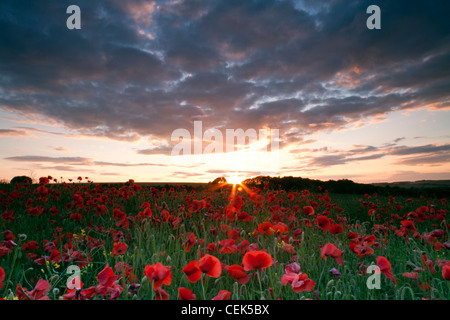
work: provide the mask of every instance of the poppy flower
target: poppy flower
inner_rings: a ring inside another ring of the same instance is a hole
[[[271,255],[266,252],[262,251],[249,251],[244,255],[242,263],[245,271],[248,271],[256,269],[261,270],[273,265],[273,263]]]
[[[119,242],[115,242],[113,245],[113,249],[111,255],[111,256],[120,255],[124,254],[128,248],[128,245],[125,243]]]
[[[351,251],[355,253],[358,257],[366,257],[371,255],[374,254],[374,249],[368,246],[361,245],[357,243],[350,243],[349,246]]]
[[[258,232],[262,234],[264,233],[268,235],[272,235],[274,231],[273,227],[274,227],[270,222],[266,221],[258,225]]]
[[[342,257],[342,253],[335,245],[331,243],[328,243],[322,247],[321,253],[321,257],[326,260],[326,256],[329,256],[335,259],[337,264],[342,265],[343,263]]]
[[[442,277],[446,280],[450,280],[450,261],[446,263],[442,268]]]
[[[243,267],[239,265],[229,265],[231,266],[226,266],[225,268],[232,278],[242,284],[246,284],[250,279],[250,277],[245,271]]]
[[[285,223],[279,222],[273,226],[273,228],[274,232],[278,234],[282,234],[287,233],[289,228],[288,227]]]
[[[434,262],[428,259],[427,255],[423,254],[425,255],[422,255],[422,262],[424,266],[424,267],[429,269],[432,274],[433,272],[433,274],[437,272],[433,265],[434,265]]]
[[[419,274],[416,272],[406,272],[401,275],[409,279],[414,280],[418,280],[419,278]]]
[[[221,253],[230,254],[228,253],[233,253],[237,252],[237,246],[234,239],[226,239],[219,242],[219,243],[222,247],[220,248],[218,252]]]
[[[182,272],[185,273],[189,281],[193,283],[197,282],[201,277],[202,273],[199,266],[197,261],[195,260],[192,261],[182,269]]]
[[[304,214],[309,215],[313,215],[315,212],[313,207],[311,206],[304,206],[303,209]]]
[[[153,281],[153,289],[156,290],[162,286],[163,284],[166,285],[170,285],[172,281],[172,275],[170,269],[170,267],[165,266],[158,262],[159,263],[157,263],[153,265],[146,265],[144,269],[144,275],[151,281]]]
[[[380,271],[387,277],[385,278],[391,279],[395,284],[396,282],[396,280],[391,269],[391,265],[388,259],[382,256],[378,256],[376,260],[377,261],[377,265],[380,269]]]
[[[330,273],[336,277],[336,278],[340,278],[341,276],[341,275],[340,271],[333,267],[333,268],[329,270],[329,274]]]
[[[183,287],[179,287],[181,288],[178,288],[179,296],[179,300],[195,300],[197,295],[193,294],[192,290]]]
[[[164,291],[160,286],[159,288],[155,290],[155,299],[158,300],[168,300],[170,296],[168,295],[166,291]]]
[[[339,234],[343,233],[343,227],[339,224],[333,224],[330,228],[329,230],[331,234]]]
[[[248,249],[250,244],[248,240],[244,239],[242,242],[237,245],[237,247],[238,251],[242,254],[246,254],[245,253]]]
[[[318,215],[316,218],[315,222],[317,226],[321,229],[325,231],[327,231],[330,229],[331,225],[329,218],[323,215]]]
[[[312,279],[308,279],[308,278],[307,274],[299,273],[298,274],[294,273],[285,273],[282,278],[281,281],[282,285],[291,284],[291,286],[294,292],[298,293],[299,292],[306,291],[311,292],[314,288],[316,283]]]
[[[22,288],[20,284],[17,284],[16,289],[16,295],[19,299],[20,300],[49,300],[47,294],[49,291],[51,287],[48,281],[41,279],[40,279],[33,290],[29,291],[28,292],[26,288]]]
[[[231,292],[230,292],[226,290],[220,290],[219,293],[211,300],[229,300],[230,296],[231,296]]]
[[[296,262],[290,264],[285,267],[285,273],[296,273],[296,274],[300,273],[301,269],[300,265]]]
[[[38,249],[39,247],[37,241],[30,241],[27,243],[23,243],[22,248],[23,251],[33,251]]]
[[[207,254],[201,258],[200,259],[198,263],[200,270],[204,273],[213,278],[218,278],[221,274],[222,270],[222,266],[218,258],[208,254]]]
[[[3,282],[5,278],[5,273],[4,269],[0,266],[0,289],[2,288],[4,284],[3,283]]]
[[[186,239],[182,246],[182,247],[186,252],[190,252],[190,251],[195,243],[196,238],[194,233],[189,233],[189,235]]]
[[[113,285],[117,279],[118,278],[114,273],[112,268],[107,265],[103,270],[98,273],[97,278],[98,281],[100,285],[102,285],[106,287],[109,287]]]

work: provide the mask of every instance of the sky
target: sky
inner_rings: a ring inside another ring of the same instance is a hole
[[[33,1],[1,0],[0,6],[0,178],[7,181],[17,175],[48,176],[65,180],[86,177],[95,182],[122,182],[132,179],[138,182],[207,182],[221,176],[253,177],[258,175],[291,176],[327,180],[348,179],[362,183],[450,179],[450,1],[274,0],[176,0],[171,1],[115,0],[94,1],[72,0]],[[72,14],[65,11],[71,4],[80,7],[81,29],[69,29],[65,23]],[[366,22],[371,15],[365,12],[370,5],[379,6],[381,29],[368,29]],[[236,132],[240,128],[244,133],[257,132],[257,140],[226,140],[228,130]],[[182,155],[174,155],[174,148],[184,142],[192,148],[183,150]],[[201,123],[200,135],[195,133],[194,122]],[[260,131],[270,132],[266,138]]]

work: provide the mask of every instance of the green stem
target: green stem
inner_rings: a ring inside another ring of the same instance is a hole
[[[15,264],[16,261],[19,248],[16,247],[14,254],[10,273],[8,277],[4,291],[4,295],[6,295],[8,289],[9,283],[13,273]]]

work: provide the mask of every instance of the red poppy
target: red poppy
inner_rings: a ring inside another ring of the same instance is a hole
[[[220,290],[219,293],[211,300],[229,300],[230,296],[231,296],[231,292],[230,292],[226,290]]]
[[[329,256],[335,259],[337,264],[342,265],[343,263],[342,257],[342,253],[335,245],[331,243],[328,243],[322,247],[321,253],[321,257],[326,260],[326,256]]]
[[[282,285],[291,284],[291,286],[294,292],[299,292],[306,291],[311,292],[314,288],[316,283],[312,279],[308,279],[308,278],[307,274],[299,273],[300,274],[291,273],[287,273],[285,274],[284,274],[281,280]]]
[[[200,259],[198,263],[200,270],[204,273],[213,278],[218,278],[221,274],[222,270],[222,266],[218,258],[215,257],[208,254],[207,254],[201,258]]]
[[[278,234],[282,234],[287,233],[289,228],[288,227],[285,223],[279,222],[273,226],[273,228],[274,232]]]
[[[318,227],[325,231],[328,231],[331,225],[330,220],[330,219],[323,215],[318,215],[316,218],[315,222]]]
[[[4,234],[4,240],[7,241],[13,241],[15,240],[15,236],[13,232],[9,230],[6,230],[0,233]]]
[[[285,267],[285,272],[288,273],[293,273],[297,274],[300,273],[301,269],[300,265],[296,262],[290,264]]]
[[[187,265],[183,268],[182,272],[186,274],[187,277],[190,282],[194,283],[200,279],[202,274],[202,273],[199,266],[197,261],[195,260],[193,260]]]
[[[37,241],[30,241],[27,243],[23,243],[22,248],[23,251],[33,251],[38,249],[39,247]]]
[[[333,224],[330,228],[330,230],[329,230],[331,234],[339,234],[343,233],[343,227],[341,225],[337,224]]]
[[[170,296],[160,287],[159,288],[155,290],[155,299],[158,300],[168,300]]]
[[[29,291],[28,292],[26,288],[22,288],[20,284],[16,284],[16,295],[19,299],[20,300],[49,300],[47,294],[49,291],[51,287],[48,281],[41,279],[40,279],[33,290]]]
[[[195,300],[197,295],[193,294],[192,290],[184,288],[185,287],[180,287],[179,289],[178,287],[179,296],[179,300]]]
[[[0,289],[2,288],[4,284],[3,283],[3,282],[5,278],[5,273],[4,269],[0,266]]]
[[[419,278],[419,274],[416,272],[406,272],[401,275],[409,279],[414,280],[418,280]]]
[[[429,269],[432,274],[433,272],[433,274],[437,272],[433,265],[434,265],[434,262],[428,259],[427,255],[423,254],[425,255],[422,255],[422,260],[424,267]]]
[[[266,221],[258,225],[258,232],[260,233],[264,233],[268,235],[272,235],[274,230],[273,227],[274,227],[270,222]]]
[[[111,256],[120,255],[124,254],[128,248],[128,245],[125,243],[119,242],[115,242],[113,245],[113,249],[111,255]]]
[[[313,207],[311,206],[304,206],[303,209],[304,214],[309,215],[313,215],[315,212]]]
[[[239,265],[229,265],[231,266],[226,266],[225,268],[232,278],[242,284],[246,284],[250,279],[250,277],[245,271],[243,267]]]
[[[249,251],[244,255],[242,263],[245,271],[248,271],[256,269],[260,270],[266,268],[270,266],[272,266],[273,262],[271,255],[266,252],[262,251]]]
[[[448,280],[450,280],[450,261],[446,263],[442,268],[442,275],[443,279]]]
[[[355,253],[358,257],[365,257],[374,254],[374,249],[368,246],[361,245],[357,243],[350,243],[349,246],[351,251]]]
[[[153,281],[153,289],[156,290],[162,286],[163,285],[170,285],[172,281],[172,275],[170,269],[170,267],[165,266],[158,262],[159,263],[157,263],[153,265],[146,265],[144,269],[144,275],[151,281]]]
[[[189,234],[182,246],[182,247],[186,252],[190,252],[190,251],[195,243],[196,238],[194,233],[189,233]]]
[[[107,265],[103,270],[98,273],[97,278],[98,281],[100,285],[107,287],[111,287],[115,282],[117,280],[118,276],[115,275],[112,268]]]
[[[5,222],[12,222],[15,218],[13,216],[13,211],[11,210],[7,210],[3,213],[2,214],[2,218],[3,218]]]
[[[380,270],[388,279],[392,279],[393,282],[396,283],[396,280],[391,269],[391,265],[388,259],[382,256],[378,256],[376,260],[377,261],[377,265],[380,269]]]
[[[221,253],[230,254],[228,253],[233,253],[237,252],[237,248],[238,249],[234,239],[226,239],[219,242],[219,243],[222,247],[220,248],[218,252]]]

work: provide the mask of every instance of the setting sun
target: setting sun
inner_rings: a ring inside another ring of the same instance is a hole
[[[243,177],[236,175],[232,175],[234,176],[230,176],[226,178],[228,183],[231,184],[236,185],[241,183],[244,179]]]

